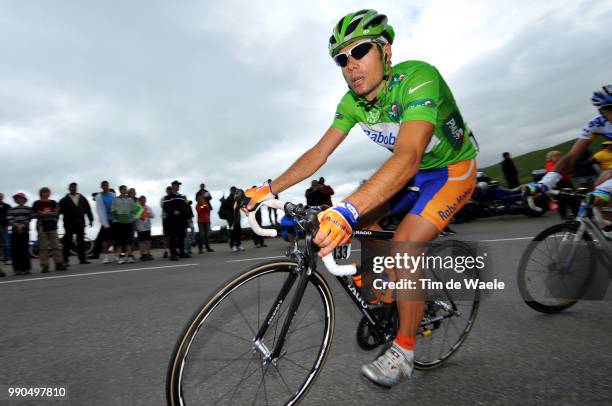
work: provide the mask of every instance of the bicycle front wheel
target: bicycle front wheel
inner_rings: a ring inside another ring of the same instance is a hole
[[[557,313],[570,307],[577,303],[576,298],[587,289],[591,275],[584,275],[584,272],[574,272],[578,266],[582,270],[594,270],[597,253],[592,245],[588,244],[593,239],[586,231],[582,236],[582,241],[587,243],[582,248],[576,249],[571,253],[572,247],[577,243],[576,236],[578,229],[578,223],[563,223],[551,227],[538,234],[530,243],[521,258],[517,275],[519,291],[526,304],[535,310],[544,313]],[[560,284],[574,286],[577,294],[569,298],[560,297],[560,293],[575,289],[565,289]],[[556,288],[562,292],[552,292]]]
[[[241,404],[292,405],[304,396],[322,367],[330,348],[334,330],[334,304],[330,289],[323,277],[315,271],[306,276],[295,261],[287,260],[269,262],[252,267],[230,281],[205,301],[186,326],[177,342],[169,365],[167,379],[167,400],[170,405],[207,405]],[[301,291],[300,286],[304,286],[301,302],[293,316],[288,311],[295,295]],[[278,358],[271,361],[270,354],[278,341],[285,340]],[[281,333],[287,317],[292,317],[289,329],[283,338]],[[301,285],[301,278],[307,278],[305,285]],[[266,334],[255,341],[264,329]]]

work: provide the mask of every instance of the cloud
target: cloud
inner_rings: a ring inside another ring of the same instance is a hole
[[[60,2],[14,2],[4,7],[0,20],[0,99],[0,147],[3,190],[8,196],[20,189],[32,193],[44,185],[51,186],[57,198],[71,181],[77,181],[86,196],[96,190],[101,179],[108,179],[115,187],[124,182],[149,196],[149,202],[158,202],[167,183],[176,178],[184,181],[184,190],[191,196],[202,180],[217,198],[231,186],[251,186],[279,174],[316,141],[330,125],[336,105],[347,87],[327,53],[326,42],[339,16],[369,4],[354,1],[291,3],[274,0],[264,4],[234,0],[223,2]],[[437,66],[451,86],[464,115],[480,139],[482,165],[493,163],[505,149],[517,154],[572,137],[595,112],[587,103],[591,91],[609,81],[610,52],[603,52],[612,34],[609,23],[612,6],[604,1],[518,1],[507,4],[485,1],[421,1],[405,4],[389,1],[376,2],[377,9],[387,13],[396,31],[393,60],[423,59]],[[320,172],[342,197],[354,190],[360,180],[370,176],[390,154],[372,143],[356,127]],[[282,195],[288,200],[301,200],[309,179]]]

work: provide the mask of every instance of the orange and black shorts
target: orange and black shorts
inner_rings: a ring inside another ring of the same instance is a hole
[[[390,210],[390,215],[397,216],[404,216],[408,214],[418,215],[430,221],[441,231],[445,228],[455,214],[468,202],[474,191],[477,168],[476,159],[471,159],[458,162],[447,167],[427,170],[420,170],[410,182],[389,200]]]

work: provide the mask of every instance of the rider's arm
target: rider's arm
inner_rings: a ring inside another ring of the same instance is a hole
[[[355,205],[361,215],[386,202],[406,184],[418,171],[425,148],[429,142],[434,130],[433,124],[425,121],[415,120],[404,122],[400,127],[393,155],[376,171],[372,177],[355,192],[345,199]]]
[[[591,142],[591,137],[587,138],[581,138],[576,141],[570,151],[558,160],[553,169],[553,171],[561,174],[571,172],[575,164],[576,160],[582,156],[588,147]]]
[[[330,127],[316,144],[295,161],[285,172],[272,182],[271,187],[272,191],[277,194],[287,189],[305,179],[313,175],[327,160],[327,159],[346,137],[346,133],[339,129],[334,127]]]

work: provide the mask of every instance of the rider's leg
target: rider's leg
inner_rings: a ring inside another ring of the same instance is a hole
[[[612,169],[608,169],[600,174],[600,175],[595,182],[595,188],[602,187],[600,186],[604,184],[608,185],[608,181],[612,180]],[[612,221],[612,213],[610,212],[602,212],[603,217],[607,220]],[[609,207],[612,206],[612,204],[610,203],[604,203],[601,205]]]
[[[472,195],[475,184],[476,165],[475,160],[457,162],[450,167],[418,172],[414,179],[414,187],[419,191],[418,198],[396,231],[392,244],[390,254],[406,254],[417,257],[426,251],[427,243],[435,239],[450,221],[454,214],[462,208]],[[399,316],[399,327],[397,335],[392,346],[373,362],[362,367],[363,374],[376,383],[389,386],[397,384],[402,377],[411,375],[413,367],[416,335],[423,313],[425,292],[410,288],[405,290],[396,291]],[[396,269],[395,275],[418,283],[420,270]],[[391,206],[395,209],[410,200],[409,196],[397,195],[398,199],[392,198]],[[413,287],[420,288],[417,283]],[[390,272],[390,277],[395,274]]]
[[[404,219],[396,231],[393,240],[404,243],[405,247],[413,251],[408,255],[417,256],[423,252],[422,246],[416,245],[412,247],[407,245],[411,242],[428,242],[432,241],[438,236],[439,232],[438,227],[425,218],[412,214],[408,214]],[[398,300],[397,303],[400,325],[398,331],[401,336],[414,339],[423,315],[424,301],[416,299],[419,292],[414,291],[410,296],[409,300]],[[421,270],[416,271],[411,279],[417,280]]]

